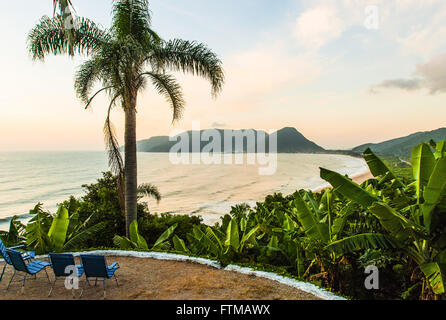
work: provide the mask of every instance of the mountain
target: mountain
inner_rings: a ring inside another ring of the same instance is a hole
[[[406,158],[406,159],[410,158],[412,148],[419,144],[423,142],[428,142],[432,139],[435,141],[446,140],[446,128],[441,128],[436,130],[423,132],[419,132],[403,137],[386,141],[379,143],[371,143],[362,145],[352,149],[353,151],[358,152],[362,152],[368,147],[373,151],[378,154],[385,155],[391,155]]]
[[[300,133],[296,128],[287,127],[282,129],[277,132],[277,145],[278,153],[312,153],[323,152],[324,148],[320,147],[315,143],[309,140]]]
[[[324,149],[306,138],[294,128],[287,127],[282,129],[277,132],[277,149],[278,153],[317,153],[324,152]],[[166,152],[170,152],[171,148],[178,143],[179,140],[169,141],[169,136],[157,136],[149,139],[138,141],[137,146],[139,152],[157,152],[161,153]],[[257,140],[260,134],[264,134],[266,140],[265,147],[267,152],[269,149],[269,135],[263,131],[252,130],[253,135],[252,135],[255,146],[255,150],[257,153]],[[234,137],[232,137],[232,152],[246,152],[248,139],[246,135],[243,138],[243,147],[241,148],[236,146],[236,141]],[[224,134],[225,131],[221,129],[215,129],[221,138],[220,144],[221,146],[221,150],[224,150],[225,141]],[[197,134],[197,132],[189,131],[183,135],[187,134],[189,141],[189,151],[192,151],[192,133]],[[214,139],[212,138],[208,141],[200,141],[200,150],[202,150],[204,146],[208,145]],[[246,132],[244,130],[234,130],[234,134]],[[204,130],[200,131],[200,136],[202,136]]]

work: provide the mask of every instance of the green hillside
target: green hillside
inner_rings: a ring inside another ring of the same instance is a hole
[[[434,141],[445,140],[446,138],[446,128],[441,128],[436,130],[424,132],[419,132],[403,137],[386,141],[379,143],[371,143],[362,145],[352,149],[353,151],[358,152],[362,152],[368,147],[376,153],[383,155],[395,156],[400,157],[406,159],[410,158],[412,148],[419,144],[423,142],[429,142],[432,138]]]

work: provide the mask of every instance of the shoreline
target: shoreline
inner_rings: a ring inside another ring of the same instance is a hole
[[[190,212],[180,213],[175,210],[171,211],[170,210],[155,212],[159,214],[163,212],[174,214],[185,214],[191,216],[201,216],[203,219],[203,223],[214,226],[215,222],[220,222],[220,218],[226,214],[229,214],[231,207],[237,204],[248,203],[251,207],[255,207],[256,203],[264,201],[264,196],[260,200],[244,200],[242,199],[236,203],[229,201],[225,204],[219,204],[220,208],[213,208],[219,210],[212,212],[200,212],[202,208],[199,208],[198,212]],[[373,178],[364,159],[361,159],[363,164],[362,166],[356,166],[356,172],[348,172],[349,176],[353,179],[353,181],[359,184],[368,179]],[[300,189],[310,190],[313,192],[320,192],[330,187],[329,183],[319,184],[325,182],[323,181],[314,183],[314,180],[313,183],[308,183],[308,186]],[[0,230],[9,231],[9,226],[12,216],[10,217],[0,219]],[[278,192],[284,193],[284,195],[295,192],[300,187],[296,186],[296,190],[292,191],[287,188],[283,190],[269,189],[267,194],[272,194]],[[25,224],[32,218],[27,212],[19,215],[19,221]],[[348,164],[349,158],[358,161],[359,159],[350,155],[339,155],[335,155],[346,159],[346,168],[350,167]],[[315,173],[313,177],[317,177]]]
[[[349,175],[353,182],[357,183],[359,185],[368,180],[374,178],[364,158],[361,159],[364,165],[358,172]],[[213,226],[216,222],[220,222],[220,218],[229,213],[230,209],[225,213],[197,214],[197,216],[201,216],[203,220],[202,223],[209,226]],[[312,187],[301,188],[305,190],[309,190],[314,193],[319,193],[323,191],[333,187],[327,182],[324,184],[316,187],[310,188]],[[249,204],[251,208],[255,207],[257,202],[261,202],[265,200],[257,201],[251,200],[241,201],[236,204],[240,204],[244,203]],[[343,155],[341,156],[356,158],[348,155]],[[192,212],[189,216],[196,216]],[[284,196],[288,196],[285,193]],[[268,193],[273,194],[274,192]]]
[[[364,170],[349,177],[353,180],[352,181],[359,185],[368,180],[374,178],[374,177],[371,172],[367,165],[366,161],[363,159],[365,165]],[[332,187],[328,182],[323,185],[312,189],[310,190],[314,193],[318,193],[323,191]]]

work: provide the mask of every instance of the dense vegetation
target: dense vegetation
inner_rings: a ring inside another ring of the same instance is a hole
[[[318,284],[341,294],[359,299],[445,299],[444,276],[446,264],[446,142],[422,144],[412,150],[412,167],[396,168],[394,159],[381,160],[368,148],[363,154],[375,178],[358,185],[340,174],[321,168],[321,176],[334,187],[319,193],[301,190],[290,195],[274,194],[252,208],[245,204],[237,205],[214,226],[203,225],[199,217],[163,215],[159,216],[150,214],[146,203],[138,203],[138,220],[131,225],[129,238],[125,237],[125,219],[120,209],[116,177],[107,172],[96,184],[84,186],[87,194],[79,199],[72,197],[61,205],[56,215],[42,211],[39,204],[30,213],[35,216],[26,227],[15,219],[11,221],[11,231],[0,234],[1,238],[9,245],[24,243],[39,253],[105,247],[116,247],[128,250],[163,250],[215,259],[224,264],[235,263],[283,273]],[[379,268],[380,290],[367,290],[364,285],[364,269],[371,264]],[[411,170],[412,176],[407,176],[407,170]]]
[[[363,299],[433,299],[444,298],[444,281],[446,242],[444,213],[446,213],[446,154],[445,141],[439,143],[421,144],[412,150],[412,176],[407,176],[407,168],[390,159],[384,162],[369,149],[365,150],[364,156],[375,178],[367,181],[359,186],[346,177],[325,169],[321,169],[321,177],[332,184],[333,188],[317,194],[301,190],[286,197],[276,194],[267,197],[263,203],[258,203],[253,209],[246,205],[234,206],[229,214],[223,217],[221,223],[214,226],[197,225],[185,238],[174,236],[171,242],[175,251],[218,259],[222,263],[248,263],[252,265],[273,265],[302,279],[309,280],[348,296]],[[367,290],[364,285],[365,268],[371,265],[378,266],[380,273],[380,290]],[[400,177],[385,162],[402,166],[398,172],[406,174]]]
[[[357,147],[353,149],[353,151],[361,153],[366,149],[369,148],[374,152],[382,156],[391,156],[409,160],[411,156],[411,152],[412,148],[418,145],[423,142],[432,140],[439,141],[446,139],[446,128],[441,128],[431,131],[414,133],[407,136],[389,140],[379,143],[371,143],[362,145]]]

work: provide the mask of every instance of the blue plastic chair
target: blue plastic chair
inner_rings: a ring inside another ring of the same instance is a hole
[[[49,260],[55,276],[55,279],[52,285],[48,296],[51,296],[51,294],[58,279],[59,280],[65,280],[65,277],[70,276],[76,276],[79,278],[84,274],[84,270],[82,265],[76,265],[73,254],[67,253],[49,253]],[[75,270],[66,268],[69,267],[76,267],[77,275],[71,273]],[[73,298],[74,296],[74,291],[72,290]],[[63,279],[60,278],[63,277]]]
[[[119,286],[118,280],[115,273],[120,267],[118,263],[114,262],[112,265],[108,266],[104,255],[86,255],[80,254],[85,273],[86,281],[82,289],[80,297],[82,297],[83,291],[86,285],[86,284],[90,285],[88,278],[96,278],[95,285],[97,284],[98,279],[102,279],[103,283],[104,293],[104,300],[106,297],[106,280],[114,277],[116,281],[117,286]]]
[[[22,287],[22,294],[24,290],[27,275],[32,275],[36,276],[41,270],[45,270],[49,283],[51,283],[47,272],[45,268],[50,266],[50,264],[44,261],[34,260],[28,263],[26,263],[23,257],[21,252],[14,250],[10,249],[6,249],[8,255],[11,261],[14,268],[14,273],[7,287],[7,291],[9,289],[10,285],[14,278],[17,272],[23,272],[24,274],[23,282]]]
[[[0,238],[0,254],[4,260],[5,262],[2,272],[0,276],[0,281],[2,280],[5,270],[8,264],[12,265],[11,259],[10,259],[6,250],[8,249],[6,247]],[[23,258],[27,261],[31,260],[35,258],[35,253],[34,251],[30,251],[28,252],[23,252],[22,254]],[[26,247],[23,245],[19,245],[21,246],[17,246],[9,248],[14,250]]]

